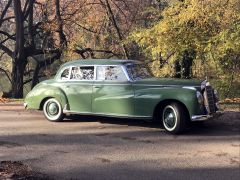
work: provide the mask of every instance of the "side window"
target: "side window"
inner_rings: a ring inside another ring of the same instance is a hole
[[[94,76],[94,67],[92,66],[80,66],[78,67],[72,67],[72,69],[70,79],[75,80],[93,80]]]
[[[70,72],[69,68],[68,68],[64,70],[61,75],[61,80],[67,80],[69,77],[69,70]]]
[[[108,80],[123,81],[127,81],[127,79],[121,67],[122,66],[98,66],[97,69],[97,80]]]

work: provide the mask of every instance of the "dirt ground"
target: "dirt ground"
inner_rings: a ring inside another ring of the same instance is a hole
[[[0,179],[115,179],[169,179],[173,180],[178,179],[197,179],[236,180],[240,179],[240,112],[234,111],[227,111],[220,117],[204,123],[205,124],[194,124],[189,132],[177,136],[168,134],[157,124],[138,120],[126,119],[108,118],[92,116],[73,116],[60,123],[52,123],[47,121],[43,116],[42,112],[24,110],[21,104],[11,103],[0,104]]]

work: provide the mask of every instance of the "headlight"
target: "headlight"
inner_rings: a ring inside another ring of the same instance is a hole
[[[198,101],[199,104],[203,104],[204,102],[204,100],[202,94],[198,91],[197,90],[196,94]]]

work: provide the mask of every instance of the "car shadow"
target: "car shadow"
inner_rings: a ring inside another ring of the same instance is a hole
[[[120,125],[133,126],[139,127],[158,128],[163,128],[161,124],[162,123],[155,122],[151,120],[138,119],[128,118],[107,117],[102,116],[90,115],[69,115],[71,116],[67,116],[63,121],[60,122],[68,122],[72,123],[83,122],[98,122],[102,124],[109,124]]]
[[[239,136],[240,134],[240,112],[224,112],[223,116],[203,122],[199,122],[191,123],[187,131],[184,132],[180,135],[189,136]],[[159,128],[159,130],[164,130],[163,126],[160,122],[150,121],[151,120],[135,119],[119,118],[111,117],[107,117],[88,115],[70,115],[72,116],[67,116],[62,123],[68,123],[91,122],[98,122],[102,124],[127,125],[125,126],[141,127],[153,129]],[[163,134],[168,134],[167,132]]]

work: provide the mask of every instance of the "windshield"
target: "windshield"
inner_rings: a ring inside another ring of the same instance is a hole
[[[144,64],[138,63],[133,63],[129,64],[126,64],[126,68],[130,78],[133,80],[139,80],[153,77],[149,70]]]

